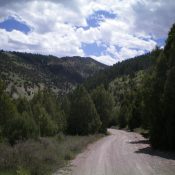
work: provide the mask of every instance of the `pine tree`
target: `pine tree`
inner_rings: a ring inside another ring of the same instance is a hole
[[[3,134],[4,130],[8,127],[8,122],[12,119],[18,115],[17,110],[15,105],[8,95],[5,93],[5,89],[3,84],[4,83],[0,82],[0,124],[2,132]]]
[[[70,115],[68,119],[68,132],[72,134],[78,134],[83,135],[92,134],[98,132],[99,129],[101,125],[101,122],[98,114],[97,113],[95,106],[90,96],[86,90],[83,86],[78,86],[74,92],[71,98],[71,104]]]
[[[96,88],[92,93],[92,98],[94,102],[95,106],[100,117],[100,119],[102,123],[100,130],[101,132],[105,133],[107,131],[107,127],[109,127],[109,124],[112,119],[113,115],[114,105],[114,100],[110,93],[106,90],[105,89],[103,86],[100,86]]]
[[[154,79],[152,83],[152,91],[150,97],[150,103],[147,107],[152,111],[152,115],[150,117],[151,125],[150,138],[152,145],[155,148],[170,149],[175,149],[175,137],[174,130],[175,132],[174,118],[175,110],[174,112],[175,98],[174,90],[175,84],[174,86],[175,78],[175,44],[175,26],[174,24],[169,33],[165,48],[163,52],[160,56],[159,61],[156,68],[155,75]]]
[[[166,147],[169,149],[175,149],[175,107],[174,109],[175,103],[175,25],[173,25],[169,34],[166,47],[165,48],[165,53],[168,60],[168,70],[166,74],[167,76],[166,81],[164,85],[164,93],[163,100],[164,112],[164,116],[166,116]]]

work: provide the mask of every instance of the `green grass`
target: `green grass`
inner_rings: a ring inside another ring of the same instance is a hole
[[[85,148],[88,144],[93,142],[102,137],[102,135],[82,136],[64,136],[63,134],[50,138],[41,138],[37,140],[29,140],[25,142],[19,143],[12,147],[6,144],[0,144],[0,150],[1,154],[0,161],[0,175],[18,175],[16,170],[20,168],[26,172],[30,171],[24,175],[32,174],[41,175],[48,175],[62,167],[66,165],[68,161],[72,159]],[[3,171],[7,169],[9,171]]]
[[[1,170],[0,173],[0,175],[16,175],[16,174],[15,170]]]
[[[142,135],[143,137],[148,138],[149,138],[149,130],[146,130],[142,128],[137,128],[133,130],[135,131],[133,132],[136,132]]]

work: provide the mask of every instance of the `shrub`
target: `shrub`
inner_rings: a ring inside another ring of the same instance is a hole
[[[29,171],[28,171],[22,167],[19,167],[17,171],[16,172],[17,175],[30,175]]]
[[[22,115],[15,118],[10,121],[9,120],[8,126],[9,124],[8,128],[6,128],[5,134],[11,144],[15,144],[18,140],[25,140],[31,138],[36,138],[38,135],[38,129],[36,125],[36,124],[32,118],[28,116],[28,114],[24,112]]]

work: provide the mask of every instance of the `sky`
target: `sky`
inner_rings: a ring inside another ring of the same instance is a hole
[[[160,47],[164,47],[168,32],[173,23],[175,23],[175,0],[7,0],[0,0],[0,49],[11,51],[29,52],[50,55],[54,55],[59,57],[68,56],[74,56],[91,57],[100,62],[111,66],[117,62],[149,52],[157,45]]]

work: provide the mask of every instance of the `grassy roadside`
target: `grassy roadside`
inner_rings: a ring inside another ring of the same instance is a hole
[[[25,142],[19,143],[12,147],[10,145],[1,143],[0,146],[0,175],[49,175],[53,172],[62,167],[66,165],[67,161],[72,159],[85,148],[88,144],[93,142],[102,137],[102,135],[82,136],[65,136],[61,134],[57,136],[50,138],[41,138],[37,140],[28,140]]]
[[[134,132],[141,134],[143,137],[148,139],[149,137],[149,130],[146,130],[142,128],[138,128],[134,129]]]

